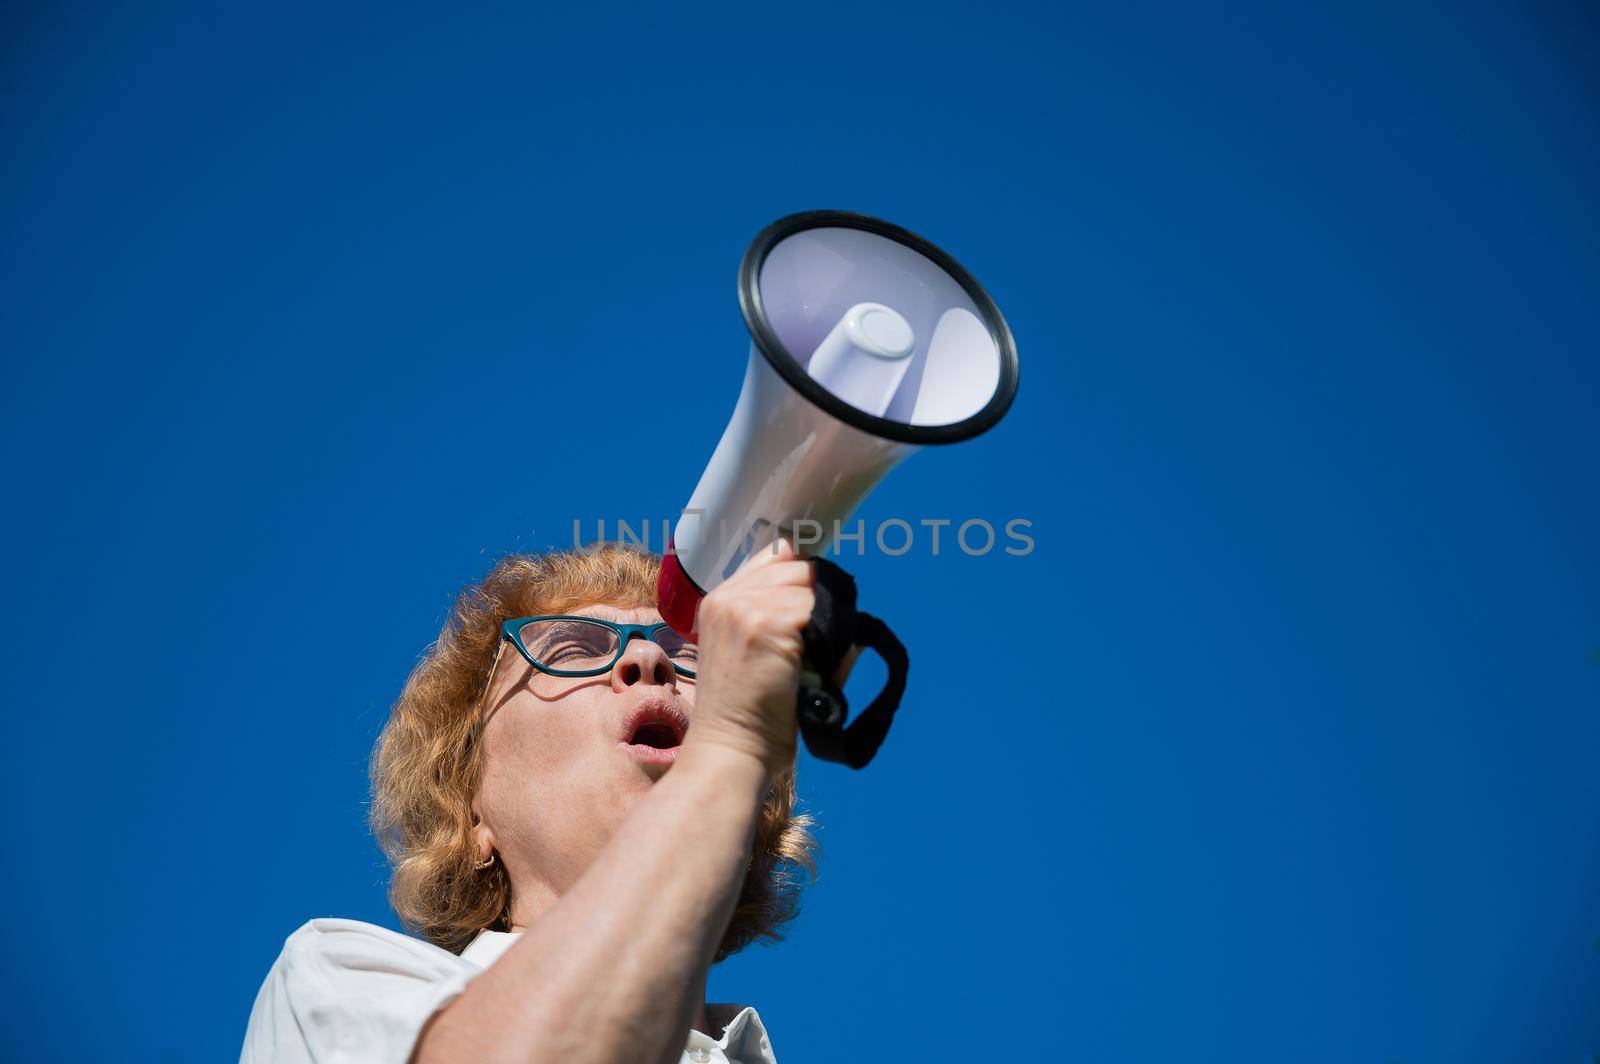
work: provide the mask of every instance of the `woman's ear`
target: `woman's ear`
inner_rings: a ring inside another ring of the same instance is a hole
[[[495,853],[493,830],[479,819],[472,830],[473,845],[477,861],[482,862],[488,861]]]

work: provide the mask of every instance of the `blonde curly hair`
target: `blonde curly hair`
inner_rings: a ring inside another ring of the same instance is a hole
[[[506,618],[565,612],[580,605],[602,603],[625,609],[654,607],[661,556],[614,543],[574,551],[505,556],[480,583],[462,590],[441,633],[411,673],[375,745],[370,763],[371,795],[369,819],[378,843],[394,867],[388,898],[406,928],[457,954],[483,929],[508,929],[513,890],[503,862],[476,871],[471,801],[481,778],[483,759],[479,703],[500,646],[500,625]],[[767,794],[756,832],[753,855],[733,916],[717,955],[719,961],[755,941],[778,941],[782,926],[797,914],[799,892],[816,867],[810,817],[797,811],[794,771],[791,765]]]

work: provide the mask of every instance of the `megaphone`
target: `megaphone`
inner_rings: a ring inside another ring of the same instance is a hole
[[[919,447],[967,441],[997,424],[1013,402],[1020,372],[1012,335],[997,306],[977,281],[950,256],[922,237],[875,217],[840,211],[812,211],[781,218],[758,234],[742,258],[738,282],[740,306],[752,339],[743,386],[733,414],[670,538],[657,588],[661,618],[682,633],[693,634],[698,603],[751,555],[784,534],[807,556],[821,555],[858,505],[893,467]]]

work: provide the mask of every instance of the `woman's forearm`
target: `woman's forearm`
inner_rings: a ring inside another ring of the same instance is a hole
[[[724,934],[747,866],[757,817],[770,777],[761,763],[743,752],[689,740],[667,774],[634,806],[592,866],[493,966],[470,983],[458,999],[436,1015],[424,1030],[414,1058],[419,1064],[451,1064],[464,1061],[571,1062],[676,1061],[683,1049],[705,973]]]

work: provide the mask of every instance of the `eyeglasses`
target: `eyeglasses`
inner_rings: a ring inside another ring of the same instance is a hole
[[[698,661],[698,648],[664,622],[648,625],[620,624],[582,616],[555,615],[505,620],[501,628],[502,639],[510,641],[533,667],[553,676],[576,677],[599,675],[613,668],[624,652],[629,641],[635,637],[645,638],[661,647],[678,674],[692,678]]]

